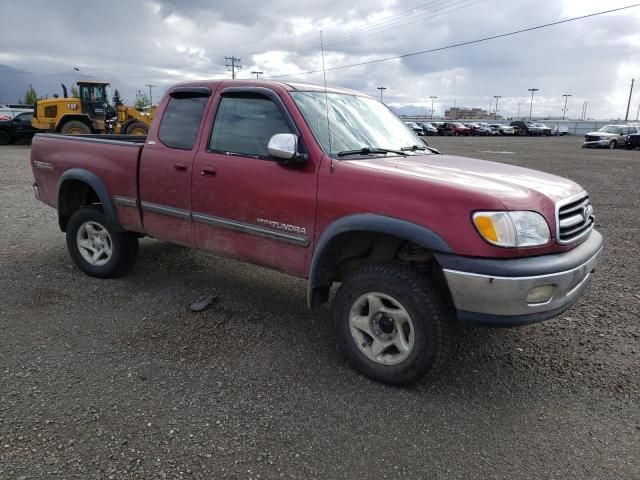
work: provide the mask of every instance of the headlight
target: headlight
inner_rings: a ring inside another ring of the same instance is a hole
[[[502,247],[524,247],[544,245],[550,241],[550,231],[547,223],[543,216],[537,213],[529,211],[510,211],[508,212],[477,212],[473,214],[473,222],[481,236],[490,243]]]

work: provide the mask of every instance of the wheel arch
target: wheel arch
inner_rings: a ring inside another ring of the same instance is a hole
[[[118,231],[123,231],[118,221],[115,206],[103,181],[95,174],[86,170],[78,168],[74,168],[66,171],[60,178],[58,182],[58,197],[57,209],[60,229],[64,232],[70,217],[77,209],[89,204],[95,203],[95,199],[99,202],[112,228]]]
[[[395,248],[395,254],[403,244],[411,244],[430,252],[452,252],[450,246],[435,232],[423,226],[408,221],[376,214],[356,214],[340,218],[333,222],[325,229],[316,243],[310,269],[308,287],[308,305],[310,309],[320,305],[328,300],[330,287],[336,278],[337,269],[342,261],[355,259],[342,254],[342,249],[354,240],[358,241],[364,239],[373,241],[374,245],[381,246],[383,251],[378,253],[385,257]]]

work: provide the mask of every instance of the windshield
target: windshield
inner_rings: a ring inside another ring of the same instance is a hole
[[[416,145],[424,147],[424,143],[392,112],[384,104],[369,98],[346,94],[326,93],[326,105],[324,92],[305,92],[298,91],[290,93],[325,152],[335,155],[339,152],[375,147],[382,149],[395,150]],[[330,126],[330,137],[327,121],[327,103],[329,112]]]
[[[622,127],[609,125],[609,126],[602,127],[599,131],[605,133],[615,134],[619,134],[621,132],[621,128]]]
[[[105,101],[109,106],[113,106],[112,97],[111,89],[109,85],[108,84],[105,88],[105,92],[106,92],[105,97]]]

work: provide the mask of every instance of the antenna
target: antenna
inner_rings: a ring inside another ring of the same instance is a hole
[[[324,48],[322,31],[320,31],[320,38],[322,58],[322,64],[324,84],[325,102],[327,122],[328,136],[329,146],[330,168],[330,172],[333,173],[334,169],[333,163],[332,150],[331,134],[329,113],[328,98],[326,79],[326,75],[324,55]]]

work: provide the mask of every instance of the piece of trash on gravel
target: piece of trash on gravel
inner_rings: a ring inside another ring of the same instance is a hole
[[[190,309],[195,312],[201,311],[205,309],[213,302],[217,299],[217,294],[207,294],[202,296],[197,299],[190,305]]]

